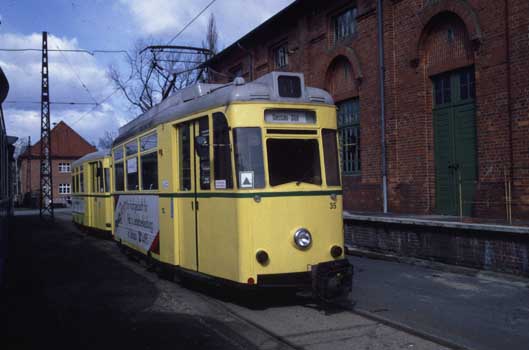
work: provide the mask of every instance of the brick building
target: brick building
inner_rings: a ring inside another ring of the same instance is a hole
[[[344,179],[344,201],[346,210],[381,212],[384,207],[384,150],[387,176],[387,205],[390,213],[459,215],[460,211],[466,216],[504,218],[510,209],[517,219],[529,219],[529,27],[529,0],[384,0],[381,14],[384,70],[379,63],[378,12],[376,0],[341,1],[298,0],[221,52],[211,62],[213,81],[224,82],[238,75],[251,80],[273,70],[304,72],[307,84],[329,90],[338,105]],[[385,97],[382,104],[381,75]],[[385,124],[381,127],[383,104]]]
[[[70,127],[61,120],[51,131],[51,144],[52,166],[53,189],[52,194],[54,203],[59,205],[66,204],[70,198],[72,189],[71,186],[71,164],[76,160],[89,153],[97,151],[95,147],[89,143]],[[40,188],[40,140],[24,152],[18,157],[19,168],[20,194],[23,198],[24,205],[28,205],[31,200],[31,205],[37,205],[38,195]]]

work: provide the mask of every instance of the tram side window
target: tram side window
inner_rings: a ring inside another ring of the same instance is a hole
[[[263,155],[262,148],[262,138],[260,128],[250,127],[248,128],[235,128],[233,134],[235,149],[235,158],[238,186],[240,189],[265,188]]]
[[[122,159],[123,159],[123,149],[121,146],[114,149],[114,185],[116,191],[124,191],[124,163]]]
[[[138,161],[137,157],[133,157],[126,160],[126,168],[127,186],[127,190],[132,191],[137,190],[139,189],[138,180]]]
[[[187,191],[191,190],[191,159],[190,154],[191,150],[190,141],[190,126],[186,124],[179,127],[179,157],[180,161],[179,168],[180,190],[183,191]]]
[[[79,177],[80,188],[80,192],[83,193],[85,192],[84,187],[84,177],[83,170],[81,167],[81,171]]]
[[[324,154],[324,158],[327,186],[340,186],[339,165],[338,155],[337,140],[337,134],[335,130],[327,129],[323,129],[322,132]]]
[[[215,189],[232,189],[233,187],[232,169],[229,134],[229,127],[225,115],[222,113],[213,113],[213,135],[214,159]]]
[[[141,156],[141,162],[142,184],[142,190],[158,190],[158,167],[157,152],[153,152]]]
[[[126,175],[127,183],[126,181],[127,187],[126,185],[128,191],[132,191],[139,190],[138,160],[137,154],[138,152],[138,143],[137,139],[125,144],[126,161],[125,159],[126,167]],[[135,157],[129,157],[133,155]]]
[[[99,193],[101,193],[105,192],[104,188],[104,184],[103,167],[101,162],[98,162],[97,167],[97,181],[96,181],[98,186],[97,188]]]
[[[117,191],[124,191],[124,162],[114,163],[114,169],[115,189]]]
[[[157,136],[156,132],[151,134],[140,138],[140,152],[142,152],[140,156],[141,168],[141,185],[143,190],[158,190],[158,169],[157,146]]]
[[[210,154],[208,150],[207,154],[200,157],[200,188],[203,190],[209,190],[211,187],[210,179],[211,177],[211,169]],[[210,134],[209,131],[209,122],[208,117],[204,117],[199,120],[199,136],[205,137],[208,141],[206,146],[209,151],[210,140],[209,142],[209,138]]]
[[[108,168],[104,168],[104,192],[110,192],[110,169]]]

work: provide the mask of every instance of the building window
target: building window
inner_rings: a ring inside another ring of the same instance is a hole
[[[59,172],[62,173],[70,173],[71,171],[71,167],[70,163],[59,163]]]
[[[361,169],[360,152],[360,123],[359,116],[360,112],[359,107],[359,98],[353,99],[338,103],[338,128],[339,134],[342,165],[342,170],[345,175],[350,175],[359,173]]]
[[[59,194],[70,194],[71,192],[71,185],[69,184],[60,184],[59,187]]]
[[[351,37],[356,33],[357,27],[356,21],[357,13],[357,8],[350,8],[334,17],[334,34],[335,42],[341,41],[347,39]]]
[[[285,68],[288,64],[288,47],[287,43],[280,45],[273,50],[274,59],[276,68]]]

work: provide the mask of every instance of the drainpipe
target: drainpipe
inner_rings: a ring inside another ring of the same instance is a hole
[[[381,154],[382,182],[383,204],[383,212],[388,214],[388,201],[387,178],[386,144],[385,125],[385,90],[384,86],[385,76],[384,47],[383,32],[383,0],[377,0],[377,11],[378,33],[379,70],[379,83],[380,105],[381,141]]]
[[[509,23],[509,15],[510,9],[509,4],[509,0],[505,0],[505,25],[506,47],[505,46],[506,54],[506,61],[507,65],[506,69],[507,83],[507,109],[509,121],[509,148],[510,146],[509,155],[509,166],[511,181],[512,181],[514,174],[514,166],[513,143],[513,121],[511,101],[512,95],[512,91],[511,64],[512,64],[510,55],[511,47],[511,29]]]

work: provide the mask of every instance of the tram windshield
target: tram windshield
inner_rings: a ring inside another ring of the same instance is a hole
[[[270,186],[276,186],[294,182],[299,185],[301,183],[307,183],[317,185],[321,185],[322,181],[320,159],[318,140],[314,139],[267,139],[268,166]]]

